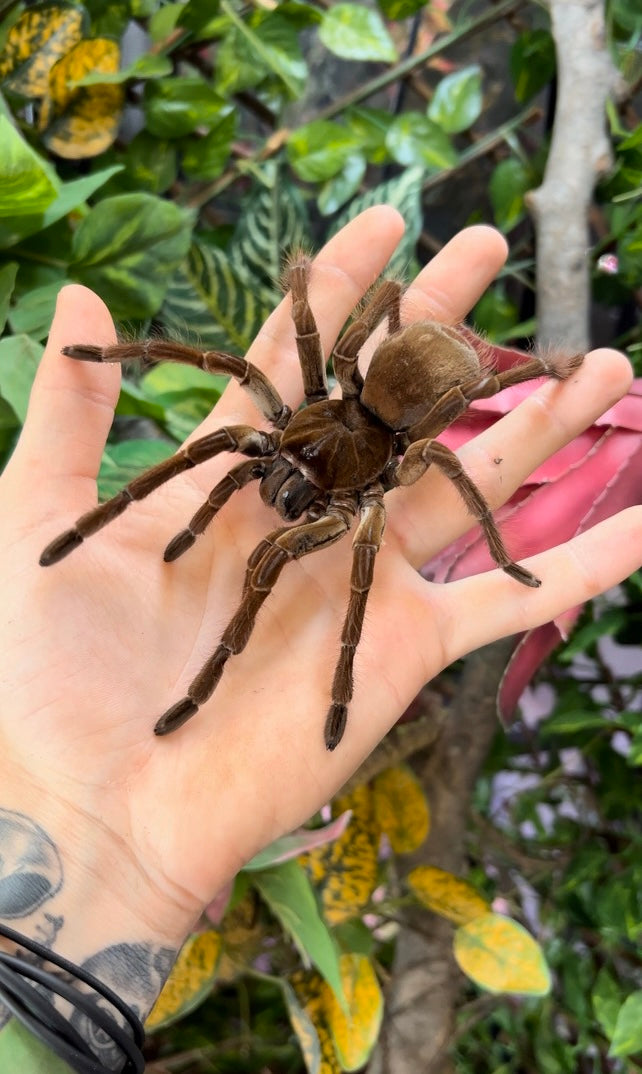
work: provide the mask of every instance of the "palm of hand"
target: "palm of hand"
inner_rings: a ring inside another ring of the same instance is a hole
[[[52,789],[118,840],[126,840],[137,863],[200,905],[262,845],[305,820],[344,782],[428,679],[446,663],[477,645],[544,620],[612,580],[594,568],[593,577],[569,577],[567,558],[550,563],[549,584],[530,596],[527,611],[521,586],[497,572],[448,587],[429,587],[415,568],[471,523],[450,484],[430,473],[415,488],[388,495],[390,513],[358,656],[356,688],[345,738],[334,755],[324,751],[323,724],[348,591],[351,539],[289,566],[263,611],[247,649],[229,663],[218,689],[197,718],[173,736],[159,740],[151,732],[157,716],[184,692],[184,686],[211,652],[238,600],[248,553],[279,520],[260,503],[255,487],[238,493],[192,550],[174,564],[164,564],[161,551],[231,464],[225,456],[170,483],[83,546],[65,562],[43,572],[36,565],[43,544],[93,503],[96,473],[117,392],[116,369],[86,368],[58,357],[60,345],[84,341],[108,342],[113,331],[103,305],[85,290],[73,289],[63,302],[39,376],[25,434],[1,485],[7,501],[21,506],[4,520],[5,657],[13,675],[0,727],[14,765],[47,794]],[[545,386],[539,403],[505,419],[504,440],[516,454],[490,498],[506,498],[543,456],[560,446],[625,390],[628,376],[621,358],[612,355],[592,376],[580,370],[573,421],[563,422],[565,385]],[[357,299],[384,265],[399,237],[399,220],[391,210],[367,212],[332,241],[318,260],[311,295],[328,348]],[[482,228],[463,233],[427,268],[412,289],[409,317],[430,315],[452,322],[462,318],[502,263],[503,242],[494,232]],[[273,315],[249,356],[273,378],[287,402],[297,404],[301,391],[286,303]],[[258,417],[234,385],[205,424],[207,429]],[[495,453],[494,433],[473,459],[481,484],[492,470],[483,460]],[[363,254],[374,223],[378,226],[377,246]],[[20,494],[27,476],[34,478],[31,497]],[[555,585],[554,569],[568,580]],[[529,433],[538,420],[538,443]]]

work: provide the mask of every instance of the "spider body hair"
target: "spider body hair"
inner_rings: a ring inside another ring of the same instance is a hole
[[[510,558],[488,504],[453,452],[435,438],[476,400],[490,396],[503,388],[542,376],[564,379],[578,367],[583,357],[532,356],[508,370],[496,371],[486,355],[474,349],[469,331],[426,320],[401,325],[401,282],[391,279],[380,281],[336,343],[330,359],[342,398],[329,399],[325,358],[308,293],[311,264],[307,254],[297,251],[285,267],[306,406],[293,414],[266,376],[247,359],[217,351],[200,351],[182,344],[160,339],[102,347],[85,344],[63,348],[69,358],[106,363],[134,360],[186,362],[212,372],[232,375],[248,393],[272,430],[262,431],[246,425],[227,426],[207,434],[133,480],[116,496],[86,513],[45,548],[39,561],[43,567],[56,563],[129,507],[174,477],[226,450],[246,456],[215,486],[187,526],[174,537],[165,550],[165,561],[174,561],[190,547],[235,492],[257,480],[261,497],[285,522],[264,537],[249,555],[239,606],[210,657],[188,687],[187,694],[163,714],[153,730],[165,736],[193,717],[214,692],[229,658],[243,651],[250,638],[259,611],[288,563],[341,540],[358,518],[353,541],[353,558],[349,596],[324,732],[326,749],[334,750],[343,736],[354,687],[353,666],[385,524],[385,493],[395,487],[414,484],[434,464],[454,483],[472,517],[478,521],[496,565],[525,586],[539,587],[539,580]],[[377,343],[365,379],[358,366],[363,345],[383,321],[389,333]]]

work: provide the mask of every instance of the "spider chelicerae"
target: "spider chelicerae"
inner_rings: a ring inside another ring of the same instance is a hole
[[[39,561],[45,567],[57,562],[139,500],[184,471],[226,451],[248,456],[219,481],[186,527],[171,540],[164,553],[165,561],[174,561],[192,545],[235,491],[258,480],[260,497],[286,521],[262,539],[249,556],[241,600],[216,649],[189,686],[187,694],[160,717],[153,730],[160,736],[175,730],[192,717],[214,692],[229,658],[243,650],[250,639],[258,613],[286,564],[341,540],[359,517],[354,536],[350,591],[325,728],[325,746],[332,751],[342,739],[353,690],[353,666],[386,517],[384,495],[392,488],[414,484],[433,463],[454,483],[470,513],[480,524],[494,562],[513,578],[527,586],[538,587],[540,580],[510,558],[487,502],[454,453],[435,438],[476,400],[491,396],[502,389],[543,375],[563,379],[581,364],[582,357],[532,357],[503,372],[488,368],[463,332],[427,319],[401,326],[401,285],[392,279],[381,282],[334,347],[330,360],[342,398],[329,398],[325,358],[308,294],[311,260],[301,253],[291,260],[284,277],[291,296],[297,348],[303,379],[305,405],[294,414],[262,371],[242,357],[216,351],[201,351],[175,342],[156,340],[103,347],[80,345],[62,348],[69,358],[104,363],[134,360],[185,362],[216,374],[230,374],[248,392],[271,429],[263,432],[248,425],[229,425],[195,440],[174,455],[133,480],[115,496],[86,513],[46,547]],[[361,350],[375,328],[385,320],[389,331],[375,349],[365,379],[357,366]]]

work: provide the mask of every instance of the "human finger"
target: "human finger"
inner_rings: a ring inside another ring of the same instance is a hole
[[[523,561],[524,565],[542,581],[538,588],[527,588],[498,569],[440,586],[436,604],[432,601],[432,608],[437,611],[439,635],[446,664],[494,640],[535,628],[552,620],[563,612],[592,598],[620,582],[641,566],[642,560],[642,507],[636,505],[600,523],[569,541]],[[429,600],[436,587],[430,586]]]
[[[84,286],[72,284],[61,288],[48,341],[33,384],[25,426],[10,465],[12,472],[20,478],[28,475],[31,487],[37,486],[44,496],[55,495],[58,505],[63,495],[68,503],[76,502],[78,497],[90,500],[95,493],[93,488],[119,392],[120,369],[71,360],[60,353],[63,346],[85,340],[98,344],[112,344],[116,338],[113,322],[108,310],[100,298]]]
[[[466,471],[478,487],[493,510],[505,503],[537,467],[554,453],[574,439],[610,406],[625,394],[631,382],[632,372],[627,359],[619,352],[605,348],[589,353],[579,369],[566,381],[546,381],[510,412],[481,434],[467,442],[458,453]],[[475,524],[455,486],[433,466],[416,484],[390,497],[390,523],[395,529],[405,556],[417,568]]]
[[[379,205],[364,211],[330,239],[313,260],[309,284],[309,299],[319,330],[323,351],[326,358],[347,318],[368,288],[384,269],[403,234],[403,219],[391,206]],[[303,397],[302,382],[291,315],[290,297],[286,296],[261,328],[246,357],[260,368],[273,382],[289,406],[297,406]],[[257,414],[248,397],[236,383],[232,382],[224,393],[212,416],[200,427],[199,435],[207,428],[233,421],[257,421]]]
[[[464,229],[456,234],[422,270],[405,292],[403,307],[404,320],[430,319],[454,326],[462,321],[495,278],[505,262],[508,249],[505,239],[496,229],[487,225],[477,225]]]

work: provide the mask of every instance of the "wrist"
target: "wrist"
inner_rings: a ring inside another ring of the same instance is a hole
[[[0,922],[89,971],[115,991],[143,1020],[155,1001],[184,938],[194,921],[196,908],[184,906],[160,885],[158,890],[135,860],[130,849],[94,819],[49,796],[39,801],[24,781],[18,792],[3,784],[0,806]],[[16,945],[0,938],[0,948],[13,951]],[[3,1006],[0,1000],[0,1025],[3,1021]]]

